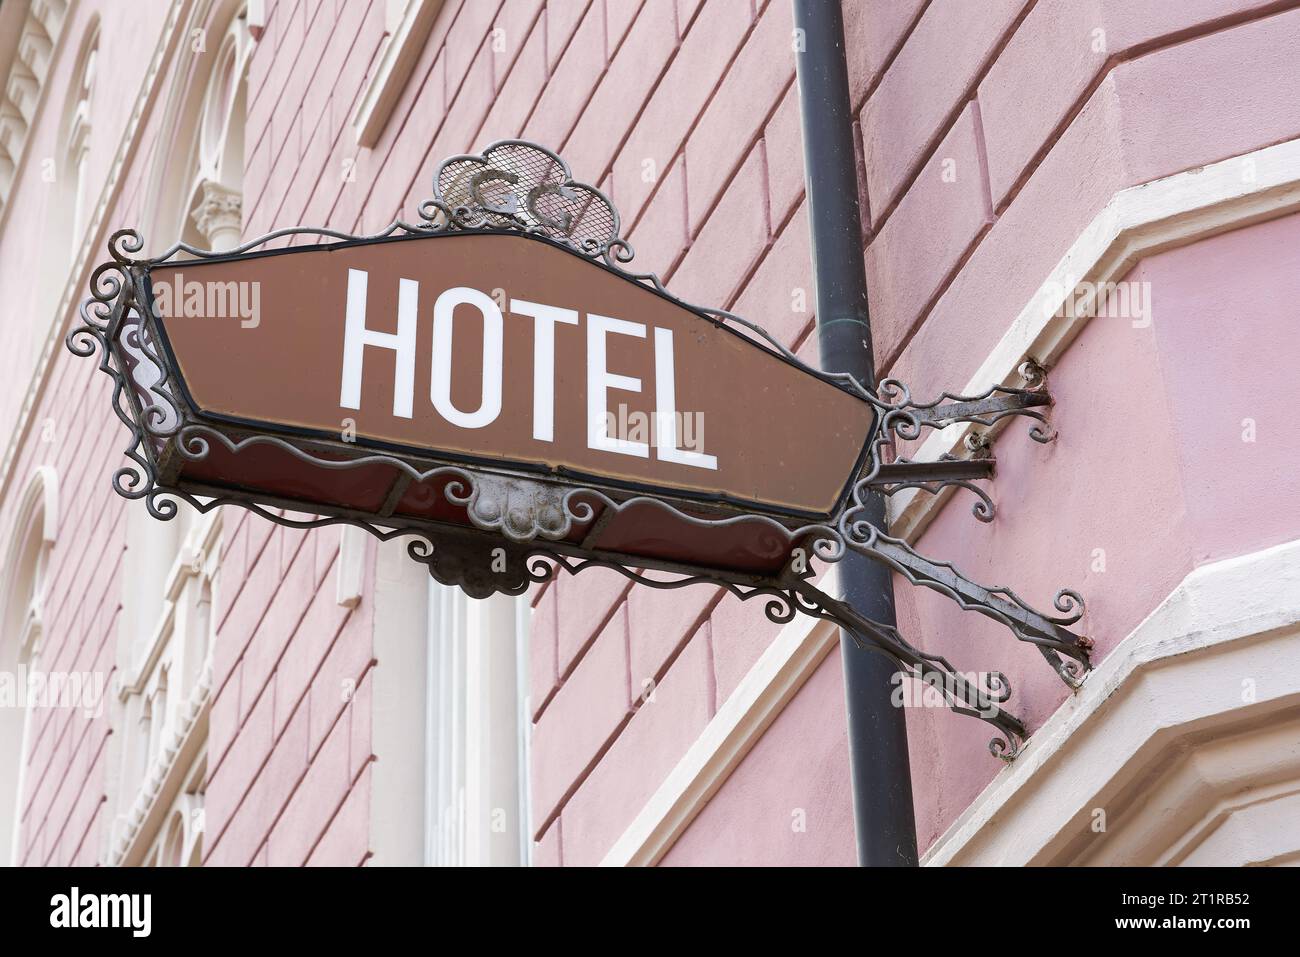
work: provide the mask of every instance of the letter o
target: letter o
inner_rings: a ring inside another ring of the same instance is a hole
[[[443,292],[436,300],[434,310],[434,335],[430,397],[436,411],[452,424],[468,429],[481,428],[491,424],[499,416],[502,405],[503,356],[503,316],[495,301],[483,292],[469,287],[453,287]],[[455,408],[451,398],[451,381],[453,350],[453,318],[455,307],[468,304],[479,310],[483,317],[484,340],[483,345],[482,394],[481,404],[475,412],[465,412]]]

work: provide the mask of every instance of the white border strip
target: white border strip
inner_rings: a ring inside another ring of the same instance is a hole
[[[1300,209],[1300,139],[1295,139],[1119,191],[1102,209],[1044,281],[1035,297],[1024,307],[962,392],[976,395],[996,385],[1024,386],[1018,370],[1027,357],[1050,369],[1090,319],[1087,315],[1061,316],[1063,304],[1078,282],[1105,283],[1120,281],[1144,257],[1207,238],[1219,233]],[[914,542],[951,495],[933,495],[906,489],[888,500],[892,534]],[[963,441],[974,426],[963,422],[931,433],[913,457],[918,461],[936,461],[943,453],[966,457]]]

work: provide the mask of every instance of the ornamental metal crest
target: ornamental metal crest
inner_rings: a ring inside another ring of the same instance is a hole
[[[809,367],[760,326],[730,312],[681,302],[653,274],[629,270],[634,254],[613,203],[597,189],[577,181],[561,157],[535,144],[511,139],[443,162],[414,225],[399,220],[372,236],[303,227],[281,229],[220,254],[179,242],[157,258],[138,257],[143,237],[127,228],[109,241],[110,260],[97,268],[66,347],[77,357],[94,357],[113,383],[112,408],[128,432],[127,463],[111,477],[117,494],[141,501],[155,519],[172,520],[181,501],[200,512],[232,504],[294,529],[353,524],[384,540],[407,537],[409,557],[426,565],[432,577],[476,597],[519,593],[556,575],[603,566],[647,587],[669,590],[706,582],[743,599],[761,599],[769,620],[784,624],[800,613],[837,623],[861,645],[888,656],[902,672],[941,690],[950,709],[993,725],[992,754],[1009,761],[1027,738],[1024,723],[1003,708],[1011,689],[1001,673],[974,684],[943,657],[921,651],[893,627],[869,620],[819,585],[821,574],[852,551],[882,563],[915,585],[929,588],[1003,625],[1015,639],[1034,645],[1063,682],[1077,689],[1089,668],[1090,639],[1072,630],[1084,614],[1083,598],[1067,588],[1056,593],[1051,614],[1035,609],[1008,587],[979,585],[948,562],[927,558],[871,520],[875,499],[908,489],[936,497],[960,488],[974,495],[973,516],[982,523],[994,520],[995,504],[980,484],[994,475],[990,437],[1012,417],[1029,418],[1031,439],[1044,443],[1055,439],[1045,413],[1051,402],[1043,370],[1027,359],[1018,386],[999,384],[974,397],[945,393],[931,402],[916,401],[903,383],[889,378],[874,385]],[[873,423],[846,493],[818,520],[617,483],[586,483],[561,474],[372,444],[367,446],[316,431],[296,434],[205,414],[186,386],[151,289],[151,274],[167,265],[204,263],[297,248],[330,249],[415,237],[505,233],[530,237],[597,264],[734,334],[870,406]],[[900,456],[899,444],[962,423],[971,426],[963,455],[916,462]],[[664,541],[705,542],[700,560]],[[291,477],[277,486],[252,479],[262,473]]]

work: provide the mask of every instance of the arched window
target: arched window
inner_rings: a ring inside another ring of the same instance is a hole
[[[90,38],[83,53],[78,80],[70,106],[64,143],[65,147],[64,166],[65,189],[70,192],[64,204],[67,213],[72,241],[69,254],[75,258],[89,220],[89,206],[93,198],[89,195],[88,162],[96,76],[96,65],[98,49],[98,33],[93,33]]]
[[[39,653],[44,627],[44,605],[50,552],[55,542],[58,522],[58,490],[56,473],[51,466],[37,468],[23,496],[7,540],[0,596],[0,680],[9,685],[0,691],[0,758],[0,864],[10,863],[17,855],[21,825],[21,800],[26,759],[27,708],[18,706],[25,700],[27,669]]]
[[[248,66],[253,44],[243,4],[229,0],[213,0],[198,4],[189,28],[176,78],[164,112],[164,122],[155,149],[149,194],[154,204],[146,213],[145,237],[158,253],[180,240],[196,247],[223,251],[238,245],[242,232],[242,197]],[[146,641],[166,608],[161,583],[166,581],[188,537],[203,536],[197,514],[182,502],[174,520],[162,524],[148,515],[143,507],[128,508],[127,523],[129,573],[125,575],[124,616],[127,631],[138,641]]]
[[[228,2],[213,4],[205,26],[192,32],[183,69],[189,71],[188,81],[177,88],[166,110],[167,119],[155,159],[154,190],[157,206],[152,212],[149,240],[161,251],[180,239],[195,247],[222,251],[238,244],[242,229],[242,201],[248,64],[254,43],[243,7]]]
[[[241,11],[232,21],[218,49],[198,125],[194,177],[190,192],[187,240],[193,245],[218,250],[230,249],[239,244],[242,227],[242,200],[248,57],[252,43],[245,16]]]
[[[64,55],[76,54],[67,87],[62,91],[55,136],[50,153],[27,163],[39,170],[39,176],[24,181],[24,189],[40,190],[42,206],[39,225],[39,260],[32,274],[32,320],[42,330],[61,321],[58,311],[72,279],[71,273],[88,238],[87,233],[98,197],[91,158],[103,151],[93,149],[94,95],[98,65],[99,23],[96,16],[83,31],[78,48]],[[45,336],[36,334],[29,340],[36,351],[27,357],[35,360]]]
[[[140,503],[130,503],[127,512],[127,550],[123,584],[123,692],[120,705],[122,735],[116,790],[110,798],[115,818],[107,859],[110,864],[194,865],[202,858],[202,815],[206,769],[206,706],[210,694],[213,591],[218,577],[222,517],[219,510],[202,515],[182,503],[178,517],[166,523],[154,520]],[[197,0],[183,34],[185,39],[155,145],[144,236],[157,253],[182,240],[195,247],[222,251],[238,245],[242,232],[242,200],[247,71],[253,43],[243,5],[235,0]]]

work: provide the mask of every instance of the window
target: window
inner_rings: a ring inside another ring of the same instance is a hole
[[[241,12],[232,21],[217,51],[197,126],[187,217],[183,238],[195,247],[221,251],[238,246],[242,231],[242,196],[248,60],[252,45],[245,15]]]
[[[21,807],[26,759],[26,739],[30,710],[24,705],[27,670],[39,654],[44,624],[44,605],[50,552],[56,540],[58,517],[57,475],[50,466],[38,467],[20,503],[8,540],[8,551],[3,568],[3,591],[0,595],[3,630],[0,634],[0,679],[8,685],[4,697],[15,696],[0,709],[0,865],[16,861],[19,854],[21,831]]]
[[[202,865],[203,804],[206,775],[206,755],[201,755],[184,774],[177,793],[162,816],[165,822],[153,844],[146,853],[142,863],[146,866],[159,867],[196,867]]]
[[[65,138],[65,156],[63,165],[69,197],[64,205],[68,208],[72,240],[70,254],[74,259],[89,221],[88,206],[90,202],[88,176],[88,158],[90,150],[90,136],[95,85],[98,36],[94,34],[84,54]]]
[[[365,599],[372,602],[373,648],[371,747],[376,760],[372,767],[370,863],[375,866],[526,865],[530,848],[526,761],[528,714],[526,698],[528,600],[500,595],[478,601],[433,580],[426,567],[410,559],[405,540],[398,538],[376,546],[373,587]]]
[[[35,361],[44,342],[44,330],[62,321],[61,305],[70,305],[72,272],[88,239],[87,234],[98,196],[92,178],[93,105],[97,71],[99,34],[98,19],[93,17],[83,32],[78,49],[64,54],[75,57],[58,116],[54,143],[45,142],[50,154],[28,157],[25,187],[40,195],[40,261],[32,276],[32,321],[41,332],[30,337],[32,351],[27,358]],[[42,140],[36,136],[33,145]]]
[[[190,81],[174,90],[166,104],[163,132],[156,143],[150,194],[153,205],[146,213],[148,243],[159,253],[180,239],[197,248],[223,251],[238,245],[242,232],[242,202],[248,66],[254,43],[244,8],[228,2],[212,4],[216,8],[204,22],[193,22],[184,32],[188,39],[176,72]]]

